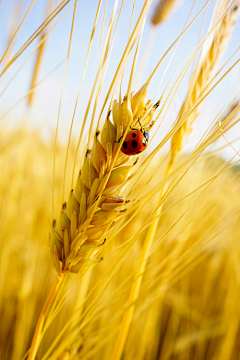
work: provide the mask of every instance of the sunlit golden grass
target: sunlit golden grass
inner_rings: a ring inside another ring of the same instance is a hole
[[[15,11],[16,24],[11,25],[5,50],[1,55],[0,78],[4,79],[1,97],[8,93],[9,108],[1,113],[0,154],[0,230],[1,258],[0,311],[1,319],[0,342],[2,359],[81,360],[169,359],[184,360],[237,360],[240,356],[239,342],[240,328],[239,302],[240,298],[239,265],[240,246],[239,203],[239,89],[234,87],[239,63],[237,42],[227,51],[236,27],[239,10],[239,0],[222,0],[211,7],[209,0],[196,10],[196,1],[191,4],[182,29],[150,68],[147,78],[143,76],[149,53],[155,55],[153,41],[159,21],[151,29],[147,38],[144,32],[149,16],[151,1],[147,0],[140,5],[134,1],[126,19],[125,1],[106,4],[99,1],[91,20],[92,28],[83,64],[81,78],[77,83],[72,111],[63,114],[64,98],[78,17],[78,0],[55,3],[46,0],[44,20],[23,40],[19,34],[33,12],[35,1],[20,9],[23,13],[22,17]],[[55,108],[55,133],[47,139],[41,132],[44,127],[34,130],[32,125],[38,110],[35,104],[41,97],[37,87],[45,83],[58,67],[39,80],[45,53],[49,50],[46,39],[69,12],[71,20],[59,95]],[[17,76],[35,53],[34,66],[28,68],[29,81],[27,93],[16,100],[8,90],[12,82],[18,86]],[[111,57],[119,30],[128,20],[129,38],[121,44],[122,52],[112,75]],[[178,47],[198,20],[200,25],[195,44],[190,46],[183,60],[178,60]],[[161,7],[171,14],[173,2],[163,0],[152,15],[166,20],[167,16]],[[22,119],[9,118],[10,113],[28,98]],[[85,83],[93,56],[98,57],[98,66],[91,68],[92,78]],[[135,88],[136,73],[146,80]],[[18,63],[29,49],[34,49],[19,67]],[[181,106],[176,106],[175,97],[181,92]],[[61,125],[65,120],[69,128],[61,133]],[[90,92],[87,100],[82,97],[85,87]],[[172,63],[178,68],[167,75]],[[149,42],[142,52],[142,41]],[[227,81],[232,83],[231,94],[227,85]],[[16,51],[13,45],[21,38]],[[77,111],[80,103],[80,121]],[[159,79],[159,68],[163,73]],[[198,125],[198,132],[192,131]]]
[[[215,357],[222,359],[237,359],[238,349],[238,333],[239,319],[237,311],[240,291],[239,286],[239,231],[239,171],[237,167],[227,170],[204,192],[196,203],[168,234],[169,229],[173,224],[172,218],[178,220],[199,195],[201,189],[175,206],[176,202],[218,173],[224,166],[224,162],[218,158],[211,158],[195,166],[166,201],[153,246],[159,245],[150,256],[125,349],[124,358],[151,359],[158,358],[182,358],[211,359]],[[50,201],[51,185],[49,181],[52,169],[52,161],[47,155],[53,151],[53,144],[45,144],[37,134],[25,132],[22,136],[17,150],[15,146],[20,134],[2,134],[1,143],[1,168],[4,174],[1,178],[1,272],[3,281],[1,281],[1,345],[5,359],[18,359],[29,346],[36,321],[40,310],[53,283],[55,275],[51,264],[47,240],[50,211]],[[113,349],[121,317],[144,240],[144,233],[140,234],[123,263],[107,287],[105,286],[112,274],[109,270],[118,255],[107,256],[134,235],[151,211],[150,202],[127,227],[103,252],[104,260],[93,269],[89,285],[88,273],[68,298],[67,302],[48,331],[40,348],[40,354],[44,354],[58,333],[80,304],[85,293],[84,286],[88,286],[88,290],[93,289],[84,308],[99,296],[91,322],[82,325],[81,331],[74,338],[71,331],[66,330],[60,343],[60,351],[69,351],[73,348],[80,349],[81,359],[109,359]],[[27,142],[31,151],[24,160],[21,155]],[[64,162],[64,148],[59,147],[57,154]],[[56,178],[56,189],[60,194],[60,180]],[[65,291],[73,279],[71,277],[65,285]],[[19,163],[23,163],[20,176]],[[72,340],[67,347],[69,336]],[[9,189],[9,178],[12,182]]]

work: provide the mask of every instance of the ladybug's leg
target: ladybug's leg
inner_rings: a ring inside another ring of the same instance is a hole
[[[139,129],[133,128],[130,126],[130,129],[135,131],[139,131]],[[138,117],[137,121],[139,122],[141,129],[142,132],[142,126]]]
[[[138,117],[137,121],[138,121],[141,128],[141,132],[143,132],[143,129],[140,121]]]
[[[115,143],[120,143],[120,142],[123,137],[123,134],[119,139],[117,142],[115,139]]]

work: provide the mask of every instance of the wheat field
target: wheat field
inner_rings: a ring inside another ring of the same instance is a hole
[[[4,0],[0,3],[1,43],[0,170],[0,274],[0,354],[2,360],[128,360],[240,360],[240,198],[239,165],[240,148],[239,47],[239,0],[199,1],[158,0],[154,1],[97,1],[86,2],[74,0],[52,1]]]

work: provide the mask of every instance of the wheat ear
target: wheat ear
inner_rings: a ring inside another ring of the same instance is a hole
[[[180,0],[160,0],[156,6],[153,13],[151,20],[151,22],[153,25],[157,25],[166,20],[169,18],[174,10],[175,7],[179,1]]]
[[[33,90],[34,90],[40,70],[41,64],[43,60],[43,57],[47,42],[45,41],[43,41],[45,36],[46,36],[46,31],[43,31],[42,33],[39,41],[40,45],[37,51],[37,56],[36,56],[34,68],[31,81],[29,92],[28,103],[29,106],[31,106],[33,102],[34,95],[34,91],[30,91]],[[47,3],[45,17],[46,19],[49,14],[52,4],[53,1],[52,0],[48,2]]]
[[[191,110],[200,97],[202,97],[206,91],[209,80],[212,75],[218,60],[226,48],[229,41],[237,19],[238,13],[238,6],[235,6],[228,11],[216,29],[210,46],[204,58],[200,61],[190,82],[188,92],[179,114],[178,121],[182,124],[173,136],[172,139],[171,152],[172,150],[172,163],[183,146],[183,138],[191,132],[192,124],[198,116],[198,110],[196,107],[192,112]],[[189,110],[192,113],[188,116]],[[186,116],[187,116],[187,120],[185,120]]]
[[[94,137],[92,148],[87,150],[74,189],[70,192],[68,202],[63,204],[58,221],[54,220],[50,237],[50,248],[54,265],[58,273],[61,274],[68,272],[78,273],[94,265],[101,260],[96,258],[99,248],[105,243],[104,239],[112,225],[122,220],[124,214],[124,210],[119,211],[122,206],[126,204],[126,200],[120,194],[128,182],[130,174],[132,177],[137,160],[131,165],[124,165],[130,157],[119,151],[130,125],[135,126],[141,118],[141,125],[144,126],[150,123],[157,106],[152,106],[150,102],[146,102],[146,88],[144,85],[130,100],[125,97],[121,104],[115,100],[112,107],[112,122],[110,111],[107,116],[102,131],[97,131]]]

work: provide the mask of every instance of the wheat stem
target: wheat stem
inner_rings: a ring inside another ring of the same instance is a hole
[[[40,38],[39,42],[39,46],[37,51],[37,55],[35,61],[34,69],[33,72],[30,86],[30,90],[35,88],[35,83],[36,85],[37,80],[40,70],[41,65],[43,60],[43,57],[46,45],[47,42],[45,41],[47,32],[45,31],[43,31]],[[28,100],[28,106],[30,107],[32,105],[35,91],[31,91],[33,92],[30,92]],[[46,11],[46,17],[48,16],[48,12],[49,13],[52,6],[52,0],[51,0],[47,2]]]
[[[52,289],[46,301],[39,317],[32,342],[29,355],[28,360],[34,360],[35,358],[40,344],[43,327],[45,321],[46,315],[53,301],[61,283],[64,275],[56,277],[58,278]]]
[[[135,303],[139,295],[140,289],[148,258],[155,236],[157,230],[158,224],[160,218],[159,216],[162,210],[163,202],[158,208],[153,215],[153,217],[158,219],[150,224],[144,243],[143,248],[139,260],[137,269],[133,283],[131,289],[128,301],[129,309],[125,312],[121,326],[120,332],[118,338],[113,355],[112,360],[120,360],[126,340],[128,332],[132,319],[135,307]],[[161,190],[159,196],[159,204],[167,190],[168,184],[167,182]],[[170,161],[165,176],[166,178],[172,170],[173,165]]]
[[[6,55],[14,40],[21,27],[28,15],[33,6],[36,1],[37,0],[33,0],[26,13],[23,19],[18,27],[15,32],[10,42],[1,59],[0,62],[1,63]]]

